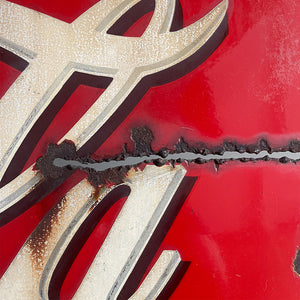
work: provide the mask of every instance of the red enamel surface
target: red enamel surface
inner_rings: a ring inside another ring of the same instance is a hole
[[[172,147],[182,135],[190,142],[201,140],[216,144],[229,138],[249,143],[255,141],[258,136],[267,136],[274,145],[283,144],[293,137],[300,138],[300,48],[299,44],[300,26],[299,16],[300,2],[291,0],[239,1],[229,0],[228,18],[229,34],[215,52],[202,64],[184,77],[165,85],[151,88],[131,113],[96,153],[102,157],[120,152],[123,143],[127,142],[130,148],[130,128],[146,124],[153,131],[155,138],[152,146],[157,149],[163,146]],[[232,162],[220,166],[218,173],[212,164],[186,166],[189,175],[199,178],[159,250],[168,249],[178,249],[183,260],[191,261],[191,265],[171,299],[300,299],[300,278],[292,271],[292,263],[297,249],[300,244],[300,166],[292,164],[283,165],[273,162],[242,163]],[[73,185],[81,178],[83,174],[77,174],[66,183],[18,218],[0,229],[0,275],[3,273],[29,234],[52,205]],[[87,87],[80,87],[72,96],[72,102],[49,128],[35,150],[28,164],[33,162],[44,150],[48,141],[58,141],[62,134],[57,131],[66,118],[75,120],[74,113],[78,114],[94,101],[100,91]],[[55,0],[51,1],[27,0],[13,1],[70,22],[97,1]],[[216,5],[218,1],[181,0],[185,26],[195,21]],[[0,64],[1,95],[19,74]],[[88,245],[90,253],[97,247],[97,235],[102,229],[98,225],[92,239],[96,242]],[[72,291],[69,282],[64,285],[61,299],[67,299]]]

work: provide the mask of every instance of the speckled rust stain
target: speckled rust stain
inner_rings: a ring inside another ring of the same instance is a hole
[[[49,212],[44,218],[43,220],[32,233],[27,243],[30,248],[31,252],[31,257],[35,270],[41,272],[43,269],[45,263],[44,259],[46,251],[47,245],[51,236],[53,229],[53,225],[59,223],[59,215],[63,212],[66,201],[66,197],[63,197]]]

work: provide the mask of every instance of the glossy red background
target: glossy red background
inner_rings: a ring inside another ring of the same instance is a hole
[[[100,149],[96,154],[103,156],[120,152],[122,144],[126,141],[130,146],[130,128],[142,125],[150,127],[156,137],[152,145],[158,149],[163,146],[172,147],[181,135],[191,142],[200,140],[216,144],[230,138],[249,143],[255,141],[260,136],[267,136],[273,145],[284,144],[291,138],[300,138],[300,49],[299,45],[300,31],[300,2],[292,0],[238,1],[229,0],[228,18],[229,34],[212,56],[188,75],[171,83],[150,89],[128,117]],[[273,162],[240,163],[236,162],[223,164],[217,173],[212,164],[186,166],[189,175],[199,177],[160,249],[178,249],[183,260],[191,261],[190,267],[171,299],[300,299],[300,278],[293,272],[292,263],[297,249],[300,244],[300,166],[292,164],[283,165]],[[83,175],[77,173],[49,196],[15,220],[0,229],[0,274],[2,274],[30,233],[48,210]],[[47,131],[29,160],[27,167],[45,150],[48,143],[58,141],[102,92],[92,87],[79,86]],[[68,22],[72,21],[96,1],[82,0],[19,0],[14,2],[30,7]],[[90,262],[102,239],[103,233],[112,219],[112,215],[97,227],[74,267],[62,290],[62,299],[68,299],[72,293],[73,280],[80,276],[84,263]],[[181,0],[185,26],[197,20],[217,4],[215,0]],[[2,95],[19,73],[2,63],[0,67],[0,95]],[[147,22],[147,17],[139,25]]]

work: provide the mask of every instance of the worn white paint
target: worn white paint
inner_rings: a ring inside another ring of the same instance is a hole
[[[107,31],[114,22],[139,0],[102,0],[91,8],[70,24],[6,1],[0,0],[0,45],[27,60],[29,65],[13,84],[0,101],[0,180],[22,142],[36,121],[74,71],[112,77],[113,81],[106,90],[66,135],[61,140],[68,139],[74,141],[77,148],[81,147],[99,130],[122,103],[137,84],[144,76],[166,69],[183,61],[203,46],[220,25],[225,15],[228,3],[224,0],[209,13],[201,19],[193,24],[176,32],[169,32],[170,25],[174,12],[175,0],[156,0],[156,8],[152,19],[143,36],[138,38],[109,35]],[[21,199],[37,184],[41,182],[41,178],[36,176],[37,172],[28,170],[20,175],[18,179],[9,183],[0,190],[0,213],[2,213]],[[14,185],[17,180],[18,186]]]
[[[168,207],[186,172],[182,166],[171,167],[167,166],[161,167],[147,166],[143,171],[130,171],[124,184],[128,185],[131,190],[130,194],[77,292],[73,299],[115,299],[123,286],[148,242],[152,234],[165,211]],[[34,233],[30,236],[0,281],[0,299],[6,300],[13,299],[27,300],[39,299],[41,294],[41,299],[48,299],[48,293],[49,283],[53,272],[60,258],[77,230],[91,212],[114,187],[103,189],[96,203],[92,195],[95,189],[84,179],[67,194],[50,213],[51,217],[43,219]],[[179,253],[172,251],[163,253],[134,299],[140,299],[138,295],[158,293],[164,286],[175,270],[180,260]],[[158,281],[164,272],[165,277],[163,281]],[[51,225],[49,228],[44,225],[45,220]],[[46,228],[47,232],[42,231]]]

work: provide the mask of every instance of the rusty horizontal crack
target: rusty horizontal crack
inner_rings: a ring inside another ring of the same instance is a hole
[[[197,146],[192,147],[181,137],[173,149],[163,148],[156,152],[152,150],[153,133],[146,126],[132,129],[131,138],[134,143],[134,150],[132,153],[128,152],[125,143],[122,153],[110,158],[97,161],[87,157],[78,157],[75,146],[72,142],[66,141],[59,145],[50,144],[47,151],[46,155],[37,160],[36,169],[40,170],[45,178],[56,178],[75,169],[81,169],[88,173],[90,182],[95,186],[104,185],[107,183],[120,183],[123,179],[131,167],[136,167],[144,163],[148,164],[152,163],[157,166],[161,166],[167,163],[174,164],[183,162],[200,164],[204,164],[213,161],[217,170],[221,164],[230,161],[248,162],[261,160],[266,161],[277,161],[280,163],[286,163],[290,162],[297,163],[300,159],[300,141],[296,140],[292,140],[286,145],[280,148],[272,148],[266,139],[262,139],[256,144],[245,145],[230,141],[225,141],[221,146],[211,146],[201,143]]]
[[[247,161],[256,160],[277,160],[283,163],[289,161],[296,162],[300,160],[300,153],[284,152],[274,152],[270,154],[266,151],[262,151],[257,154],[253,153],[243,153],[243,154],[236,152],[226,152],[222,155],[212,154],[204,155],[191,152],[178,153],[170,154],[163,158],[159,155],[153,155],[138,157],[128,157],[123,160],[115,160],[96,162],[98,161],[90,162],[82,162],[75,160],[68,160],[60,158],[56,158],[53,162],[54,166],[63,168],[64,167],[69,167],[73,169],[79,168],[82,169],[92,169],[97,172],[101,172],[111,168],[136,166],[143,163],[157,162],[161,165],[170,162],[175,162],[182,161],[199,163],[200,164],[212,161],[224,161],[222,162],[237,160],[242,161],[249,160]]]

